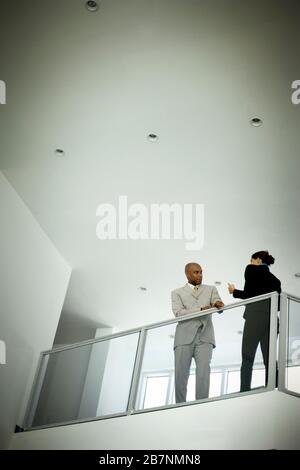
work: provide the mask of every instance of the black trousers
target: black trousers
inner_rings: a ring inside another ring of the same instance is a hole
[[[267,386],[268,368],[269,336],[270,314],[268,309],[251,309],[247,308],[245,312],[245,322],[242,343],[242,355],[241,378],[241,382],[240,391],[243,392],[251,389],[251,384],[253,365],[258,345],[260,344],[266,371],[266,384]]]

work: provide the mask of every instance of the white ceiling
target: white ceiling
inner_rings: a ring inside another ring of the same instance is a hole
[[[65,321],[90,326],[108,325],[122,329],[166,319],[171,316],[170,291],[185,283],[183,268],[186,262],[196,260],[204,266],[204,283],[222,282],[220,290],[225,301],[231,300],[226,293],[227,280],[242,285],[244,268],[252,252],[268,248],[277,260],[273,270],[281,278],[284,290],[300,295],[300,284],[293,274],[300,271],[299,234],[300,189],[299,184],[300,167],[299,148],[300,106],[291,104],[291,82],[300,78],[300,55],[299,1],[287,0],[208,0],[102,0],[98,13],[88,13],[82,0],[28,0],[0,3],[0,78],[7,82],[7,105],[0,108],[1,169],[60,252],[74,269],[63,312]],[[120,240],[100,241],[96,236],[96,208],[101,203],[117,204],[119,195],[127,195],[129,204],[138,203],[197,203],[205,205],[204,246],[200,251],[187,251],[183,240]],[[255,129],[248,122],[254,115],[263,118],[263,126]],[[152,132],[159,135],[157,143],[148,142],[147,135]],[[55,148],[64,148],[65,157],[54,156]],[[138,290],[139,286],[147,286],[147,291]]]

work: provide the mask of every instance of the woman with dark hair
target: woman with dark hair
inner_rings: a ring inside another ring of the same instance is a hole
[[[260,345],[266,370],[266,382],[267,384],[268,368],[269,334],[270,316],[270,300],[269,299],[247,305],[244,314],[245,323],[243,332],[242,347],[241,383],[240,392],[251,390],[252,369],[258,344]],[[228,291],[236,298],[245,299],[276,291],[281,294],[281,281],[270,272],[269,267],[276,260],[266,251],[260,251],[253,254],[251,258],[251,264],[247,265],[245,272],[245,281],[244,290],[240,290],[236,289],[234,284],[228,283]]]

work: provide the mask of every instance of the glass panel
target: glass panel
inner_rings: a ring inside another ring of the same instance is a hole
[[[240,370],[230,370],[232,371],[228,371],[228,374],[226,391],[229,395],[229,393],[234,393],[239,392],[240,388]]]
[[[243,391],[265,387],[265,369],[262,352],[263,347],[266,360],[268,356],[269,337],[270,300],[255,303],[244,307],[235,307],[220,314],[215,314],[211,317],[214,327],[216,342],[216,348],[213,349],[209,381],[209,389],[205,398],[217,397],[241,391],[242,343],[244,337],[244,346],[248,361],[244,361],[243,374]],[[141,409],[153,406],[161,406],[175,403],[175,372],[174,341],[177,325],[173,324],[148,330],[147,335],[136,404],[136,409]],[[181,347],[180,366],[179,372],[185,368],[188,377],[186,392],[186,398],[180,401],[194,401],[196,397],[196,365],[194,357],[189,364],[186,354],[192,343],[183,343]],[[181,322],[181,330],[194,331],[193,322],[199,322],[195,332],[199,344],[208,343],[211,336],[209,331],[211,327],[209,319],[205,318],[207,331],[198,329],[200,324],[198,319]],[[164,385],[159,385],[159,380],[153,380],[151,389],[153,394],[152,400],[149,396],[150,389],[146,382],[146,377],[153,375],[166,377]],[[207,353],[198,347],[201,363],[201,356]],[[167,392],[167,383],[168,382],[169,392]],[[183,366],[186,360],[188,365]],[[197,349],[195,344],[194,351]],[[179,350],[175,348],[175,352]]]
[[[146,385],[144,405],[143,408],[150,408],[159,406],[163,406],[167,404],[167,396],[168,388],[170,377],[168,376],[155,376],[153,377],[146,377]]]
[[[252,388],[257,388],[264,387],[265,385],[265,369],[255,369],[253,370],[252,381]]]
[[[289,366],[288,370],[287,385],[288,390],[295,392],[300,394],[300,366]]]
[[[240,370],[230,370],[232,371],[228,371],[227,384],[227,386],[225,390],[225,394],[228,393],[235,393],[240,391]],[[265,368],[261,369],[253,369],[251,387],[251,389],[264,387],[265,383]]]
[[[289,390],[300,394],[300,303],[293,300],[289,300],[288,305],[288,352],[286,372],[286,388]]]
[[[222,372],[217,372],[211,371],[210,377],[209,398],[210,398],[222,395],[221,394],[222,376]],[[187,392],[187,401],[191,401],[195,400],[195,370],[193,370],[190,376],[188,381]],[[174,397],[174,404],[175,402],[175,395]]]
[[[126,412],[139,334],[132,334],[121,337],[50,354],[44,379],[34,416],[32,426],[40,426],[44,425],[89,418],[111,414]]]
[[[193,401],[197,398],[204,399],[219,397],[242,390],[241,389],[242,341],[248,357],[252,357],[242,375],[248,377],[248,388],[243,387],[243,391],[265,387],[265,369],[261,347],[265,352],[265,361],[268,354],[270,301],[266,300],[242,307],[234,307],[219,314],[207,315],[194,319],[150,329],[146,332],[145,345],[140,371],[135,404],[135,409],[144,409],[175,404],[175,387],[178,402]],[[29,417],[33,416],[32,427],[87,419],[127,412],[129,396],[136,357],[139,332],[121,337],[50,354],[45,356],[33,399]],[[290,335],[287,380],[290,387],[299,391],[299,377],[300,365],[299,304],[290,305]],[[204,364],[208,364],[202,375],[196,396],[196,377]],[[175,368],[175,356],[177,363],[177,379]],[[212,348],[214,334],[216,347]],[[177,345],[174,350],[174,339]]]
[[[268,357],[269,339],[270,300],[266,300],[253,303],[245,307],[238,307],[225,311],[224,314],[214,315],[213,319],[216,341],[216,347],[213,351],[213,356],[211,364],[211,370],[222,369],[223,380],[220,395],[224,395],[241,391],[247,391],[256,388],[265,386],[265,375],[266,375],[262,352],[263,350],[267,361]],[[241,383],[241,367],[242,369],[243,387]],[[243,369],[242,366],[242,344],[243,346]]]
[[[194,401],[195,399],[195,368],[192,368],[190,372],[190,375],[188,380],[187,389],[187,402]],[[175,396],[175,384],[173,380],[172,387],[172,399],[171,404],[175,404],[176,403]]]
[[[187,387],[187,402],[195,400],[195,377],[195,370],[194,372],[190,374]]]
[[[169,376],[171,381],[174,371],[174,356],[173,347],[176,324],[172,324],[161,327],[152,329],[147,331],[146,341],[143,359],[136,403],[136,409],[151,408],[150,403],[154,403],[156,399],[155,398],[151,399],[148,396],[146,401],[145,398],[145,381],[148,376]],[[161,396],[164,392],[155,390],[153,394]],[[168,404],[169,399],[167,398],[164,404]],[[159,382],[152,382],[157,384]]]

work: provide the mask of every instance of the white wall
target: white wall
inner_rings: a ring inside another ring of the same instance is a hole
[[[0,207],[1,219],[0,242],[0,264],[1,268],[0,277],[0,339],[6,343],[7,365],[0,365],[0,447],[6,448],[9,444],[11,436],[16,424],[21,425],[40,351],[51,348],[55,334],[69,281],[71,270],[54,246],[44,233],[23,202],[0,172]]]
[[[82,326],[77,326],[72,324],[71,322],[67,324],[61,322],[63,314],[60,319],[60,322],[58,326],[54,340],[54,346],[59,346],[72,344],[86,340],[93,339],[95,336],[96,329]]]
[[[274,391],[260,394],[160,411],[69,426],[22,433],[15,435],[12,442],[12,449],[152,449],[289,449],[300,449],[300,412],[299,399],[279,392]]]

